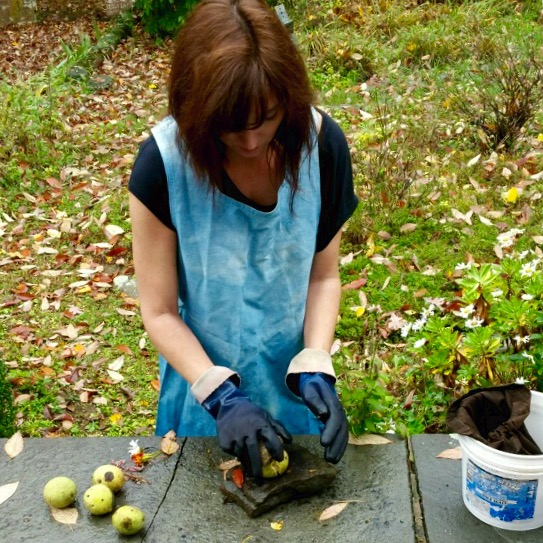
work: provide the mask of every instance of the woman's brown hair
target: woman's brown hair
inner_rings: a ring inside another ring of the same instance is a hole
[[[224,150],[219,138],[220,133],[244,130],[252,113],[257,125],[266,119],[270,94],[274,95],[286,113],[269,150],[275,153],[280,176],[290,182],[292,197],[297,189],[300,164],[305,147],[313,144],[311,106],[313,95],[303,60],[290,35],[273,10],[262,0],[203,0],[196,7],[182,28],[176,40],[169,82],[169,112],[175,119],[179,128],[179,145],[189,158],[197,176],[202,179],[208,178],[212,188],[221,187]]]

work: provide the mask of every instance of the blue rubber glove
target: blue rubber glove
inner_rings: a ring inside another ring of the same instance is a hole
[[[291,435],[280,423],[273,419],[267,411],[253,403],[231,380],[225,380],[201,405],[216,419],[217,434],[220,447],[226,452],[239,458],[249,476],[262,477],[262,464],[259,449],[259,439],[263,442],[272,457],[278,461],[283,461],[283,442],[290,443],[292,439]]]
[[[321,445],[325,448],[324,457],[328,462],[336,464],[342,458],[348,443],[348,426],[346,416],[335,389],[333,378],[323,373],[300,373],[298,384],[301,398],[308,407],[325,426],[321,434]]]

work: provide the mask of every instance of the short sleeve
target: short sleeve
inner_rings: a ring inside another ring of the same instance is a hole
[[[171,216],[167,180],[164,164],[157,144],[153,136],[151,136],[141,144],[141,145],[132,170],[128,186],[130,192],[148,208],[164,225],[173,230],[174,228]]]
[[[358,204],[358,199],[354,191],[350,153],[344,133],[339,126],[329,115],[319,110],[323,118],[319,138],[319,156],[321,183],[321,212],[317,236],[317,252],[324,250],[330,242],[354,212]]]

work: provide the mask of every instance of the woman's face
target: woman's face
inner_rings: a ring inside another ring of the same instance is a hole
[[[253,159],[260,158],[267,153],[268,145],[274,138],[280,124],[284,116],[284,109],[279,103],[276,98],[270,98],[268,104],[267,115],[263,123],[257,126],[252,120],[254,117],[253,113],[249,118],[248,126],[241,131],[233,132],[226,132],[219,135],[220,139],[226,148],[226,154],[229,159]]]

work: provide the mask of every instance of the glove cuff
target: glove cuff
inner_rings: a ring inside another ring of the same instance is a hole
[[[287,386],[295,395],[300,396],[298,383],[299,379],[299,374],[304,373],[322,373],[329,376],[335,384],[336,378],[332,362],[332,358],[329,352],[319,349],[305,348],[293,358],[287,370],[286,379]]]
[[[240,378],[238,374],[229,368],[222,366],[213,366],[201,375],[193,384],[190,389],[192,394],[199,403],[201,404],[220,386],[227,380],[231,379],[238,387],[240,383]]]

